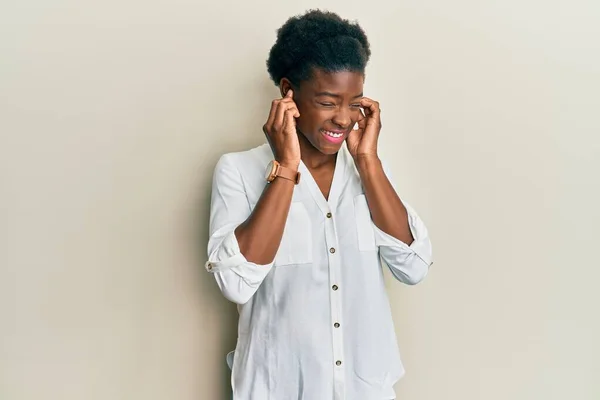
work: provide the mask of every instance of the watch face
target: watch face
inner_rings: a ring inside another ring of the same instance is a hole
[[[268,165],[265,172],[265,179],[268,181],[270,181],[271,176],[273,172],[274,163],[272,160]]]

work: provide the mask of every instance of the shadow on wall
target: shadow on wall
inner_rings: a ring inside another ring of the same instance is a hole
[[[221,293],[212,275],[203,268],[207,260],[207,247],[209,234],[210,209],[212,180],[215,166],[222,155],[227,153],[247,150],[260,145],[266,142],[262,127],[268,115],[272,101],[278,94],[278,90],[269,79],[246,78],[244,90],[257,95],[251,95],[255,100],[250,106],[241,99],[239,104],[234,105],[236,118],[230,118],[214,127],[207,144],[210,148],[199,149],[201,158],[199,171],[202,175],[197,178],[199,191],[196,196],[193,222],[194,254],[195,262],[199,276],[199,297],[202,302],[207,302],[206,306],[211,308],[211,314],[219,317],[211,319],[211,324],[218,323],[218,328],[211,325],[210,329],[214,334],[208,339],[214,341],[207,346],[217,348],[218,357],[214,366],[221,378],[223,390],[223,399],[231,400],[230,370],[226,361],[226,355],[236,347],[238,314],[236,305],[228,301]],[[214,101],[215,110],[205,110],[213,118],[223,112],[220,101]],[[208,92],[210,98],[227,97],[225,93],[221,92],[213,96]],[[207,132],[197,132],[205,136]]]

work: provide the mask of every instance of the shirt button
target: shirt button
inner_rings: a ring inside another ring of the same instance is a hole
[[[331,218],[332,216],[332,215],[330,212],[326,214],[327,218]]]
[[[336,365],[339,366],[343,363],[339,360],[337,362],[336,360]]]
[[[333,285],[332,288],[332,290],[337,291],[338,290],[338,286],[337,285]]]
[[[211,263],[207,263],[209,264],[207,266],[208,270],[212,270],[213,266]]]
[[[340,326],[340,324],[336,322],[335,324],[334,322],[334,327],[337,328],[341,327]]]
[[[330,254],[331,252],[332,254],[335,253],[336,249],[335,251],[335,248],[331,247],[333,248],[330,248],[329,252],[330,250]]]

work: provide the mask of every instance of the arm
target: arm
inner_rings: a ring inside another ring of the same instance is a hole
[[[365,97],[360,100],[364,111],[364,117],[358,121],[358,128],[350,134],[347,141],[349,151],[353,157],[363,185],[368,204],[375,227],[376,243],[379,249],[382,259],[386,262],[397,279],[408,284],[415,284],[421,281],[426,275],[431,264],[431,244],[424,224],[412,209],[401,201],[386,172],[377,154],[377,144],[381,126],[380,110],[379,103]]]
[[[375,228],[376,243],[379,247],[381,256],[397,279],[405,283],[413,285],[420,282],[426,275],[431,264],[431,243],[425,225],[410,206],[405,206],[399,197],[388,177],[380,160],[363,157],[357,160],[356,164],[364,187],[367,200]]]
[[[294,183],[283,179],[278,179],[266,186],[261,197],[254,210],[250,210],[240,173],[230,156],[222,156],[215,169],[211,203],[210,228],[210,237],[208,245],[208,261],[205,268],[213,274],[221,291],[228,300],[240,304],[246,303],[256,291],[270,270],[281,240],[291,201]]]
[[[241,252],[248,260],[258,264],[268,264],[272,263],[280,245],[289,211],[295,184],[291,180],[281,179],[276,179],[266,186],[250,217],[238,226],[235,230],[235,235],[238,241]],[[297,172],[298,165],[294,168]]]
[[[214,176],[211,206],[210,238],[208,248],[209,258],[205,268],[212,273],[225,297],[238,304],[246,303],[254,294],[270,270],[281,241],[289,211],[294,188],[294,182],[278,178],[266,186],[253,211],[249,209],[243,182],[238,169],[231,158],[224,155],[217,165]],[[290,91],[284,98],[273,101],[268,121],[263,128],[276,156],[284,167],[297,171],[300,160],[300,153],[294,118],[299,115]]]
[[[373,221],[378,228],[397,239],[409,245],[413,242],[414,238],[410,229],[408,219],[408,214],[406,209],[386,175],[381,162],[378,157],[368,157],[364,156],[357,159],[356,163],[365,191],[365,193]]]

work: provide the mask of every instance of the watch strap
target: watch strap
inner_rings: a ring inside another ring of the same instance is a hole
[[[301,173],[292,169],[285,167],[278,163],[277,164],[277,168],[275,174],[276,177],[280,177],[294,182],[296,185],[299,184],[300,180]]]

